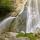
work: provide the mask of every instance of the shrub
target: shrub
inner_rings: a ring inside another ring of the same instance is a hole
[[[12,2],[9,0],[0,0],[0,18],[4,17],[5,16],[11,12],[14,11],[15,7],[14,9],[14,4],[12,7]]]

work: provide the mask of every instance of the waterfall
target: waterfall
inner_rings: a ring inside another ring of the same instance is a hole
[[[0,23],[0,31],[4,31],[2,30],[5,29],[7,26],[8,28],[14,18],[15,18],[17,17],[13,17],[9,16],[11,17],[6,18],[1,22]]]
[[[39,18],[39,14],[38,5],[38,1],[36,0],[29,0],[31,1],[28,0],[28,5],[27,9],[28,7],[27,16],[26,28],[26,33],[28,33],[32,32],[36,29],[36,25],[37,25],[40,19]],[[36,21],[37,22],[33,23],[34,19]],[[33,26],[33,24],[34,24],[34,25]]]

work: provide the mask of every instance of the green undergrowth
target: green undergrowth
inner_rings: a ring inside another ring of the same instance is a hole
[[[18,38],[20,38],[24,37],[25,39],[25,37],[30,39],[31,40],[36,40],[38,38],[32,34],[34,33],[19,33],[15,36]]]

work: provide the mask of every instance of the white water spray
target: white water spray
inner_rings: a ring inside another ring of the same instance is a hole
[[[5,19],[1,22],[0,23],[0,31],[1,31],[7,27],[9,27],[9,26],[14,18],[17,18],[15,17],[10,17],[12,16],[9,17]]]
[[[38,24],[39,19],[40,21],[39,16],[38,5],[38,1],[36,0],[32,0],[28,1],[28,6],[27,17],[28,20],[27,21],[26,29],[26,33],[34,32],[32,31],[36,29],[36,27],[35,26],[36,24],[37,22]],[[34,19],[36,20],[36,23],[33,23],[35,24],[34,26],[31,25],[33,25],[32,22],[33,21],[34,21],[33,19]],[[32,3],[32,7],[31,5]]]

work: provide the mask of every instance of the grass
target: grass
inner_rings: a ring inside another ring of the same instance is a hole
[[[31,40],[36,40],[38,38],[32,34],[34,33],[24,33],[26,34],[22,33],[18,33],[16,36],[17,38],[21,38],[24,37],[25,39],[25,37],[30,39]]]

